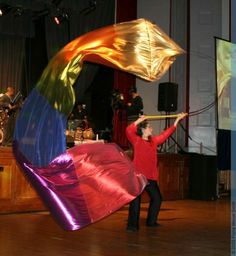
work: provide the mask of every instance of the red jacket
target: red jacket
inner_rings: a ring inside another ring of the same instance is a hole
[[[137,172],[142,174],[148,179],[158,181],[159,175],[158,170],[158,166],[157,146],[165,142],[168,137],[174,132],[176,128],[174,125],[170,127],[164,131],[159,135],[155,136],[151,136],[149,141],[143,140],[140,136],[136,135],[137,127],[134,122],[126,128],[126,134],[128,139],[133,146],[134,154],[133,162]]]

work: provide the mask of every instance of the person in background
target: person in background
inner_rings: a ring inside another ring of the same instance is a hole
[[[14,87],[10,86],[8,87],[7,88],[6,93],[1,96],[0,99],[0,108],[5,110],[8,109],[12,109],[13,106],[11,105],[13,98],[13,97],[15,93]]]
[[[86,106],[84,104],[78,103],[71,114],[69,115],[68,122],[69,123],[71,124],[72,122],[72,127],[75,131],[78,128],[85,129],[89,128],[88,114],[86,108]]]
[[[129,124],[137,119],[139,115],[143,113],[143,101],[141,97],[137,92],[137,90],[135,86],[133,87],[131,87],[131,89],[129,91],[131,97],[130,102],[127,103],[127,112],[128,124]]]
[[[7,118],[5,123],[4,121],[3,130],[3,135],[2,146],[11,146],[13,141],[13,137],[15,125],[16,120],[20,110],[22,107],[24,102],[23,97],[19,90],[15,97],[15,89],[11,86],[7,88],[7,92],[0,99],[0,106],[6,111],[7,115]]]
[[[126,129],[126,134],[128,139],[133,147],[133,161],[135,168],[136,172],[143,174],[147,178],[148,182],[147,186],[144,188],[150,197],[150,202],[147,216],[146,225],[149,227],[157,227],[161,225],[157,222],[159,211],[161,206],[162,198],[160,190],[158,184],[158,165],[157,146],[165,142],[174,132],[180,120],[181,120],[188,114],[184,113],[179,113],[173,125],[168,128],[159,135],[155,136],[152,135],[153,129],[147,121],[144,115],[140,117],[134,122],[129,125]],[[140,195],[130,203],[129,210],[127,229],[127,231],[137,231],[139,228],[139,221],[140,209],[141,195]]]

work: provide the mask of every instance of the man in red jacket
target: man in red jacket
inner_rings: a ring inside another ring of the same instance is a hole
[[[158,161],[157,152],[157,146],[165,142],[174,132],[180,120],[182,120],[186,115],[186,113],[179,113],[173,125],[171,126],[159,135],[155,136],[152,136],[153,129],[147,121],[145,116],[142,116],[135,121],[126,128],[126,134],[128,139],[133,146],[134,154],[133,162],[137,172],[143,174],[147,178],[148,182],[147,186],[145,188],[150,197],[150,203],[147,218],[146,225],[150,227],[158,227],[159,225],[157,222],[158,215],[161,205],[162,199],[158,184],[158,172],[157,165]],[[128,220],[127,231],[137,231],[139,228],[139,224],[140,206],[141,196],[139,196],[130,203]]]

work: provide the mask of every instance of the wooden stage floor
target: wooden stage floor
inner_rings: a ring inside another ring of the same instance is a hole
[[[162,226],[157,228],[149,228],[145,226],[145,220],[147,204],[143,202],[141,211],[140,230],[136,233],[132,233],[126,232],[127,206],[99,222],[78,231],[69,232],[61,229],[54,221],[51,217],[48,212],[44,212],[15,214],[0,214],[0,255],[3,256],[71,256],[75,255],[82,256],[145,256],[143,255],[174,256],[178,255],[185,256],[225,256],[230,255],[230,198],[222,198],[215,201],[182,200],[176,201],[163,201],[161,213],[160,211],[159,221]]]

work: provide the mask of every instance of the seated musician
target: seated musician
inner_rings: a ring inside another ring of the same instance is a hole
[[[12,105],[11,105],[15,91],[13,87],[12,86],[8,86],[10,87],[7,87],[7,89],[6,93],[1,96],[0,99],[0,109],[5,109],[3,110],[11,109],[12,107]]]
[[[17,93],[16,97],[13,98],[15,91],[13,87],[11,86],[10,85],[7,89],[6,93],[0,97],[0,110],[4,111],[6,118],[5,118],[1,128],[3,132],[2,146],[9,146],[12,144],[14,129],[15,125],[15,121],[22,105],[22,96],[20,92]]]
[[[81,103],[78,103],[78,104],[70,116],[69,120],[74,120],[74,125],[76,126],[75,128],[87,129],[89,127],[88,120],[88,115],[86,110]]]

